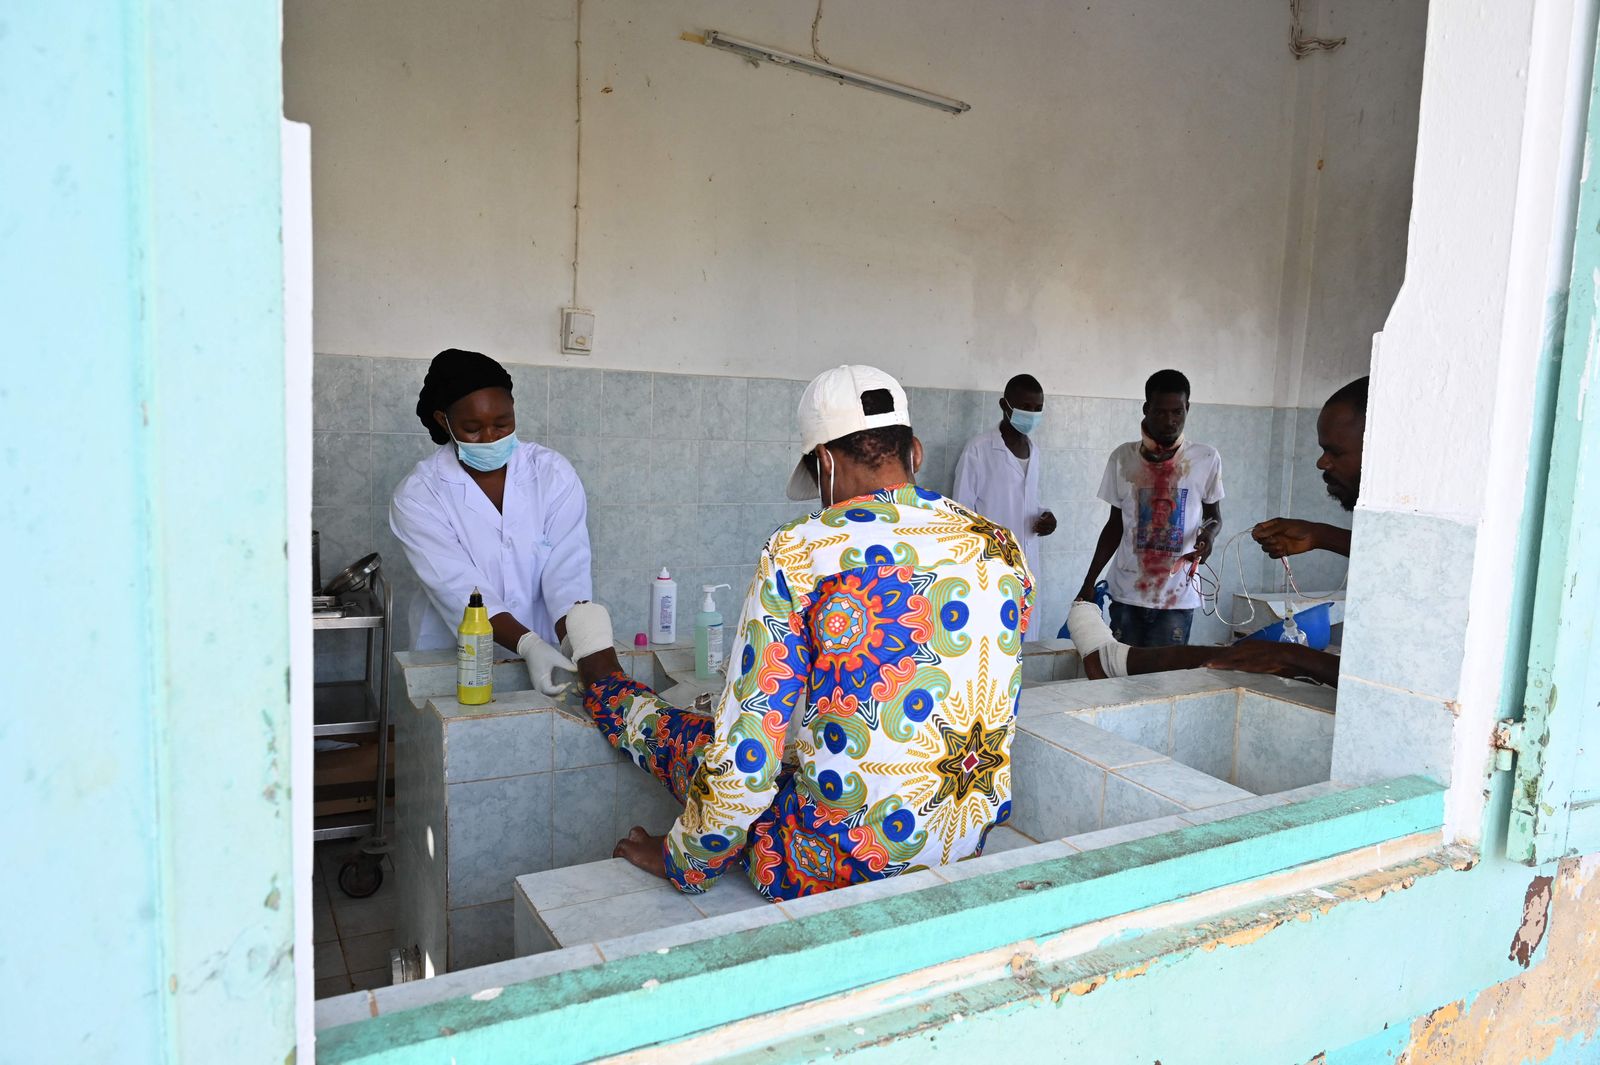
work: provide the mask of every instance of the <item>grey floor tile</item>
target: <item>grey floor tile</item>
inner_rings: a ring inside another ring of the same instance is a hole
[[[374,968],[351,974],[350,979],[356,991],[364,991],[389,986],[392,979],[392,968],[386,965],[382,967]]]
[[[334,976],[345,976],[348,972],[340,941],[334,940],[314,945],[314,956],[313,967],[318,980]]]
[[[366,935],[342,938],[341,944],[348,972],[353,974],[380,967],[388,967],[390,960],[390,949],[396,944],[394,931],[384,931]]]
[[[659,879],[620,858],[608,858],[602,861],[551,870],[518,878],[518,884],[536,910],[554,910],[637,891],[654,890],[663,885]]]
[[[327,977],[320,977],[315,980],[314,989],[314,997],[319,1000],[348,994],[354,990],[350,978],[344,975]]]

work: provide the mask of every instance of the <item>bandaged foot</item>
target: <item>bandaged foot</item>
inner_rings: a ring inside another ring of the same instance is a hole
[[[1098,606],[1091,602],[1078,600],[1070,608],[1067,623],[1070,636],[1088,673],[1091,656],[1095,657],[1101,672],[1107,677],[1127,677],[1128,645],[1116,641]]]

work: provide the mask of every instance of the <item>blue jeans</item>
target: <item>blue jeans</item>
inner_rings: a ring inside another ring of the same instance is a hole
[[[1182,646],[1188,643],[1194,612],[1194,608],[1161,610],[1119,603],[1113,600],[1110,604],[1111,629],[1115,638],[1120,642],[1136,647]]]

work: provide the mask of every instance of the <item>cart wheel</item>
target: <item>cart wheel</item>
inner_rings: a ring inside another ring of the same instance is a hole
[[[340,869],[338,876],[339,888],[350,898],[366,898],[376,893],[382,885],[383,875],[380,856],[370,855],[359,855],[345,863]]]

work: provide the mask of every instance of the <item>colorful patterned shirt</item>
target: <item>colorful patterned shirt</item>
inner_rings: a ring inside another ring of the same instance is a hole
[[[728,655],[728,681],[692,779],[685,782],[686,809],[665,840],[667,871],[680,890],[699,893],[741,856],[753,884],[769,899],[792,898],[980,854],[987,831],[1010,816],[1010,749],[1021,679],[1020,652],[1032,605],[1032,578],[1021,552],[1007,531],[935,492],[902,484],[790,522],[774,533],[765,546]],[[801,715],[792,773],[783,766],[785,735],[793,715]]]

